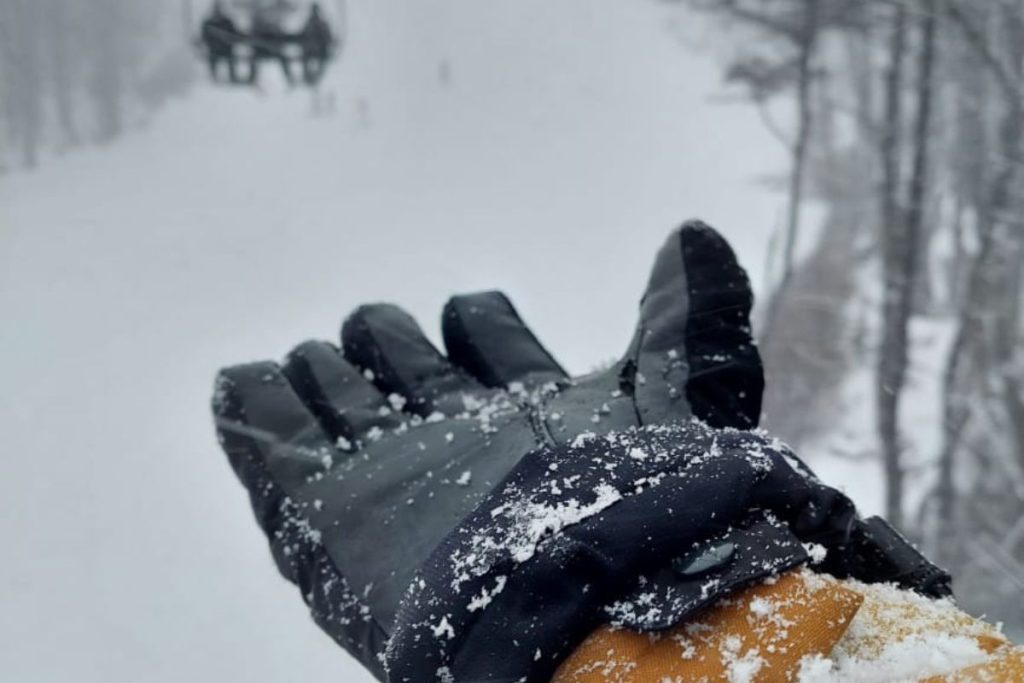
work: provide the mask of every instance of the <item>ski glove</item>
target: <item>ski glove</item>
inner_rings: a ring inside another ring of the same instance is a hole
[[[806,543],[826,550],[822,567],[839,575],[854,573],[866,580],[936,577],[933,565],[906,566],[903,542],[860,551],[873,538],[846,497],[819,482],[784,445],[756,431],[764,376],[748,323],[752,297],[748,279],[725,240],[702,222],[689,222],[673,233],[659,252],[641,307],[637,330],[624,357],[607,369],[571,380],[526,326],[505,296],[495,291],[451,298],[441,317],[447,357],[434,348],[409,314],[389,304],[366,305],[344,321],[340,348],[315,340],[297,346],[281,365],[267,361],[228,368],[218,375],[213,404],[221,444],[245,487],[281,573],[298,586],[317,623],[383,681],[547,681],[562,659],[599,624],[611,622],[643,630],[666,629],[739,587],[809,560]]]

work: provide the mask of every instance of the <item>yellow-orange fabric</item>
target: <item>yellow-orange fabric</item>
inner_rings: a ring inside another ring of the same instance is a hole
[[[724,600],[698,618],[662,634],[645,634],[603,627],[592,634],[561,666],[552,683],[659,683],[663,681],[685,681],[689,683],[728,681],[730,671],[735,675],[740,671],[752,681],[787,681],[795,678],[802,657],[813,654],[827,656],[845,632],[863,600],[862,596],[836,582],[806,582],[798,572],[789,572],[776,580],[749,588],[732,598]]]
[[[890,586],[868,586],[796,569],[774,580],[745,590],[720,602],[697,618],[659,635],[603,627],[592,633],[560,667],[551,683],[714,683],[741,680],[756,683],[795,681],[805,655],[840,655],[849,660],[869,662],[883,656],[888,647],[907,641],[927,641],[936,634],[972,638],[982,651],[992,654],[991,660],[947,674],[922,679],[921,683],[1024,683],[1024,649],[1015,649],[996,628],[945,603],[936,603]]]

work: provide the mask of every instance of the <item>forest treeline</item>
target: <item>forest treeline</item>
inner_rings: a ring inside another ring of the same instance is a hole
[[[725,77],[754,102],[789,153],[787,219],[778,228],[773,264],[774,288],[763,317],[761,342],[770,378],[765,414],[770,426],[795,443],[806,442],[835,421],[835,389],[849,373],[869,367],[873,380],[873,453],[884,465],[886,515],[957,576],[957,592],[967,607],[1024,633],[1024,628],[1024,415],[1024,351],[1022,347],[1021,303],[1024,257],[1024,174],[1021,166],[1024,105],[1024,1],[1013,0],[675,0],[712,16],[728,38]],[[912,332],[922,321],[945,331],[939,396],[908,396],[908,371],[925,360]],[[804,215],[810,201],[826,210],[824,223],[811,256],[797,260],[796,246],[811,227]],[[938,402],[934,423],[911,423],[907,400]],[[920,444],[939,444],[926,453]]]
[[[61,152],[81,144],[100,143],[112,140],[166,97],[182,92],[194,76],[187,49],[180,6],[159,0],[1,0],[0,5],[0,167],[34,167],[43,153]]]

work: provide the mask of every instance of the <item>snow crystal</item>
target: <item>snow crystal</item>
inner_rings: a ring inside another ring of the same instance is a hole
[[[443,637],[449,640],[453,639],[455,635],[454,629],[448,620],[448,616],[444,616],[439,623],[431,628],[434,637],[439,639]]]
[[[750,612],[759,618],[766,619],[772,616],[776,610],[776,605],[768,599],[761,597],[756,597],[750,601],[749,608]]]
[[[480,594],[472,598],[467,606],[467,610],[471,612],[486,608],[497,594],[501,593],[505,586],[507,581],[507,576],[499,576],[495,578],[495,587],[489,591],[485,588],[482,588]]]
[[[556,382],[549,381],[543,384],[540,388],[540,393],[548,395],[552,395],[556,394],[560,392],[560,388]]]
[[[571,447],[575,449],[581,448],[586,442],[597,438],[597,435],[591,431],[584,431],[577,435],[570,444]]]
[[[827,550],[823,545],[815,543],[804,543],[803,546],[809,555],[811,564],[818,565],[825,561],[827,554]]]
[[[741,655],[742,641],[737,635],[729,635],[723,642],[720,655],[726,667],[726,673],[729,683],[755,683],[758,674],[766,662],[760,655],[756,648],[752,649]]]
[[[510,540],[509,549],[515,561],[521,563],[529,559],[535,554],[537,545],[544,536],[558,533],[564,528],[579,522],[602,511],[622,499],[621,492],[607,484],[599,484],[594,491],[596,495],[595,500],[588,504],[581,504],[579,500],[574,499],[552,506],[531,502],[505,511],[506,515],[516,517],[516,528],[521,532]]]
[[[487,405],[487,401],[482,398],[477,397],[470,394],[464,394],[461,395],[461,400],[464,408],[468,413],[472,413],[481,410]]]
[[[630,624],[642,627],[654,627],[659,623],[663,615],[663,609],[654,603],[657,596],[650,592],[638,595],[636,601],[617,601],[603,609],[608,616],[611,624],[616,625]]]
[[[451,586],[456,591],[473,576],[484,576],[495,561],[505,557],[516,563],[525,562],[535,555],[541,542],[560,533],[564,529],[604,510],[622,499],[622,494],[608,483],[599,483],[593,489],[594,499],[587,503],[575,498],[554,503],[537,501],[533,496],[518,494],[514,489],[509,492],[509,499],[490,510],[490,516],[494,521],[494,527],[473,535],[467,550],[454,552],[451,559],[453,574]]]

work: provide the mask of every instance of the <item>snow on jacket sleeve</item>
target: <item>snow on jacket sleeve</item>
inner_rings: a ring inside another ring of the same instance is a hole
[[[772,683],[790,680],[805,683],[920,681],[924,683],[961,683],[969,681],[1024,682],[1024,650],[1014,648],[995,627],[966,615],[947,600],[933,600],[890,585],[868,585],[854,581],[842,581],[801,568],[742,591],[671,630],[655,634],[605,626],[595,631],[563,662],[551,683],[656,683],[682,681],[738,683]]]
[[[816,584],[805,581],[799,572],[788,572],[777,579],[747,589],[678,627],[658,635],[603,627],[590,636],[563,664],[552,683],[659,683],[663,681],[779,681],[796,680],[804,656],[828,656],[843,635],[864,599],[859,594],[836,583]]]

